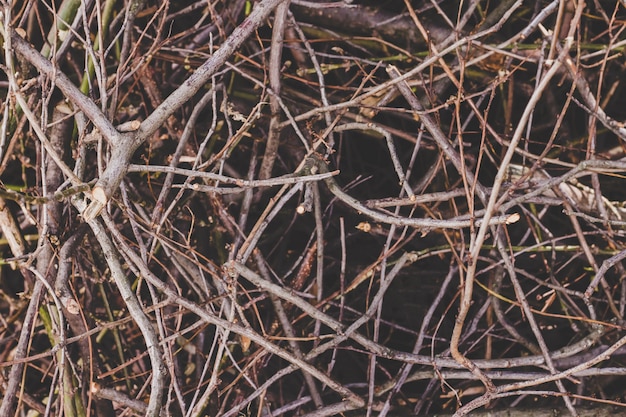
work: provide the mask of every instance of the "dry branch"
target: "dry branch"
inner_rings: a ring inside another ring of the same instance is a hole
[[[479,412],[479,408],[553,407],[573,415],[587,412],[581,405],[623,404],[626,294],[624,236],[624,82],[622,78],[626,12],[620,3],[553,1],[531,5],[520,0],[452,2],[393,0],[384,4],[340,1],[267,0],[257,1],[141,0],[117,1],[2,2],[3,61],[0,76],[0,231],[0,367],[5,367],[0,414],[118,415],[251,416],[418,415]]]

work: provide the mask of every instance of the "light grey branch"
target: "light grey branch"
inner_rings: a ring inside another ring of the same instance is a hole
[[[249,180],[231,177],[219,174],[175,167],[167,166],[145,165],[140,165],[130,164],[127,172],[164,172],[170,174],[182,175],[192,178],[196,177],[212,181],[218,181],[226,184],[230,184],[244,188],[265,187],[288,184],[295,184],[301,182],[310,182],[322,180],[339,174],[338,170],[323,173],[308,175],[302,171],[265,180]],[[202,189],[202,186],[193,184],[189,185],[184,185],[181,187],[192,189]]]
[[[64,73],[57,69],[49,60],[44,57],[37,51],[25,40],[11,28],[11,42],[15,51],[34,66],[36,67],[39,72],[54,80],[56,85],[70,101],[88,117],[102,134],[106,140],[113,144],[118,144],[122,142],[124,135],[117,131],[113,125],[101,111],[97,105],[88,97],[81,92]]]
[[[153,327],[134,293],[122,268],[119,254],[105,230],[97,219],[93,219],[88,223],[100,245],[116,285],[128,308],[130,314],[140,329],[144,337],[152,368],[151,391],[146,416],[159,417],[163,398],[163,394],[167,372],[162,356],[162,352],[159,346],[159,340]]]
[[[135,134],[112,149],[112,153],[107,167],[92,190],[93,200],[83,215],[87,221],[99,215],[111,196],[117,189],[127,169],[131,158],[135,150],[149,137],[182,105],[192,98],[210,79],[217,71],[232,55],[243,42],[256,30],[276,6],[285,0],[264,0],[256,5],[251,13],[231,34],[220,46],[218,50],[185,81],[182,85],[169,96],[142,122],[141,126]]]
[[[398,226],[407,226],[426,230],[439,228],[446,229],[457,229],[470,227],[473,224],[478,225],[482,224],[482,219],[472,220],[454,220],[456,219],[443,220],[427,218],[412,218],[402,217],[389,213],[385,213],[371,209],[361,202],[343,191],[334,178],[330,177],[324,180],[328,188],[338,199],[359,212],[377,221]],[[499,216],[494,216],[489,219],[489,225],[516,223],[519,219],[519,214],[513,213],[514,214]],[[327,168],[322,160],[318,165],[322,173],[327,172]]]

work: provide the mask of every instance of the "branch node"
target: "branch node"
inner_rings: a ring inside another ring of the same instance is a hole
[[[95,186],[92,191],[91,194],[93,200],[83,212],[82,215],[84,221],[89,222],[97,217],[101,212],[107,203],[108,201],[104,188],[100,186]]]

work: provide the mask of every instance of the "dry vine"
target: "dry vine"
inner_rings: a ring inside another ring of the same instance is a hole
[[[4,251],[0,280],[0,417],[25,414],[80,416],[142,415],[153,416],[403,415],[448,412],[460,416],[478,409],[559,406],[574,416],[591,405],[625,407],[624,379],[626,287],[624,260],[626,137],[623,87],[626,4],[583,0],[462,2],[391,0],[386,2],[275,0],[245,1],[66,0],[2,2],[0,33],[2,39],[0,157],[0,226]]]

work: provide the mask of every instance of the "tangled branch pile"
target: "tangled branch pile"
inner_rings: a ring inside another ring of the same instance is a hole
[[[626,276],[624,264],[626,112],[624,86],[625,4],[617,2],[550,1],[454,2],[391,0],[383,2],[126,0],[3,1],[0,155],[0,227],[3,235],[0,309],[1,417],[29,411],[40,415],[257,416],[401,415],[448,411],[461,416],[479,408],[561,406],[575,416],[581,406],[605,404],[624,407]]]

